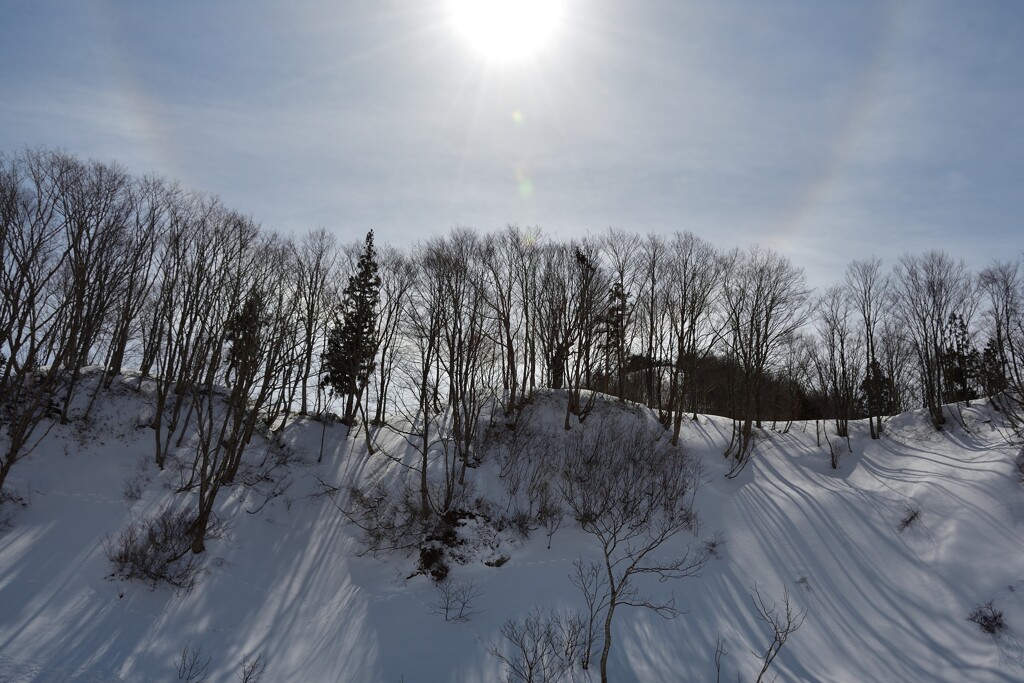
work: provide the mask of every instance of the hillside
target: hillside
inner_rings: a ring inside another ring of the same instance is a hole
[[[250,447],[240,483],[220,495],[218,537],[207,544],[204,575],[190,592],[114,578],[104,545],[133,521],[181,500],[182,470],[156,468],[146,384],[128,377],[100,396],[89,417],[54,426],[34,453],[13,469],[7,488],[23,500],[0,507],[6,529],[0,533],[0,681],[178,681],[176,664],[183,649],[200,650],[211,681],[235,681],[241,660],[261,653],[267,666],[261,681],[495,681],[503,676],[497,659],[487,654],[507,619],[524,617],[532,607],[580,609],[583,600],[568,578],[576,558],[598,558],[596,542],[568,516],[550,540],[541,528],[524,540],[514,529],[472,518],[463,528],[465,564],[451,563],[452,582],[472,582],[479,592],[468,621],[447,621],[435,611],[439,592],[429,577],[416,573],[416,553],[365,554],[361,532],[343,516],[349,484],[392,486],[408,471],[393,460],[416,457],[399,434],[381,432],[378,452],[368,456],[362,437],[348,439],[345,426],[298,418],[272,443],[260,436]],[[771,637],[750,599],[756,585],[768,604],[782,600],[784,588],[806,617],[770,669],[782,681],[1018,681],[1024,675],[1024,489],[1017,479],[1007,432],[987,406],[975,403],[944,431],[935,432],[923,411],[890,418],[882,440],[870,441],[866,424],[853,423],[852,448],[831,471],[826,442],[818,446],[815,423],[797,423],[786,433],[762,429],[752,462],[737,479],[725,479],[729,421],[711,416],[684,422],[681,441],[701,470],[694,500],[700,526],[658,549],[664,556],[720,538],[700,577],[640,583],[646,594],[675,599],[683,614],[666,620],[648,610],[624,608],[616,614],[609,678],[615,681],[715,681],[715,643],[724,642],[721,680],[754,680]],[[522,458],[565,446],[562,395],[539,392],[522,419],[526,436],[517,443]],[[466,474],[496,516],[515,507],[500,474],[512,441],[495,426],[480,464]],[[605,419],[637,431],[657,429],[648,410],[601,399],[594,414],[572,431],[595,430]],[[1007,628],[995,638],[965,619],[974,607],[990,601],[1005,614]],[[575,680],[598,680],[594,666]],[[900,532],[901,521],[916,509],[916,519]]]

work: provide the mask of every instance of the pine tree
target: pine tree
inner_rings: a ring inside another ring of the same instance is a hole
[[[335,324],[329,334],[323,360],[324,371],[321,385],[329,386],[337,396],[344,397],[344,412],[341,420],[350,426],[354,422],[370,378],[376,367],[378,308],[381,283],[373,240],[373,232],[369,231],[366,236],[364,249],[360,256],[355,274],[349,277],[341,302],[335,315]]]

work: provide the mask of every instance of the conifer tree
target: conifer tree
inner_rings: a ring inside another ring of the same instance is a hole
[[[620,282],[616,280],[609,290],[607,304],[601,323],[603,340],[599,344],[600,350],[604,352],[605,362],[604,373],[606,383],[610,383],[614,376],[616,384],[615,389],[617,397],[625,399],[625,379],[627,343],[626,335],[629,313],[628,295]]]
[[[945,384],[947,401],[969,401],[978,397],[973,387],[980,363],[979,353],[972,345],[968,326],[964,317],[954,312],[950,314],[947,325],[947,344],[941,358]]]
[[[1004,359],[1005,355],[998,340],[994,337],[989,339],[981,354],[979,371],[980,379],[985,396],[994,397],[1005,391],[1009,386]],[[999,403],[994,400],[993,405],[998,410]]]
[[[341,302],[335,314],[335,323],[329,334],[323,360],[324,369],[322,383],[330,387],[337,396],[344,397],[344,411],[341,420],[347,425],[353,424],[371,376],[374,371],[377,348],[377,318],[381,283],[371,229],[366,235],[364,248],[359,258],[355,274],[349,277]]]

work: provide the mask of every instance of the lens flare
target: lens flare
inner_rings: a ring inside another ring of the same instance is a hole
[[[522,199],[529,199],[533,194],[533,183],[524,165],[521,164],[516,167],[515,175],[519,194]]]

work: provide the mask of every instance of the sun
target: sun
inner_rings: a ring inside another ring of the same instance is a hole
[[[556,32],[561,21],[563,1],[558,0],[449,0],[450,18],[457,31],[477,51],[489,60],[499,62],[517,62],[533,57],[548,44]]]

